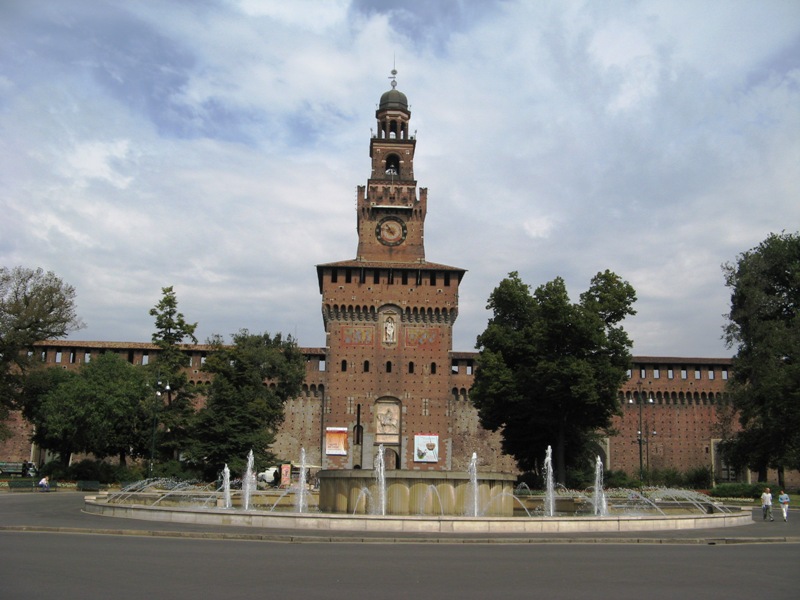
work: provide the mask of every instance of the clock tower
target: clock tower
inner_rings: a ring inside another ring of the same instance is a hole
[[[450,470],[453,433],[450,384],[452,329],[458,313],[458,287],[466,270],[426,261],[424,247],[424,224],[427,211],[427,189],[418,187],[414,174],[415,136],[410,133],[411,113],[406,95],[399,91],[393,69],[390,89],[381,96],[376,113],[377,127],[370,140],[371,170],[367,185],[357,187],[357,251],[355,259],[317,265],[326,338],[327,384],[323,394],[321,443],[322,466],[329,469],[372,468],[377,447],[383,445],[387,468],[426,470]]]

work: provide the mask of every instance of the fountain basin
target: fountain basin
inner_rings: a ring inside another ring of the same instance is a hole
[[[327,533],[346,532],[457,534],[491,535],[502,534],[539,534],[653,531],[670,531],[718,528],[752,524],[751,508],[744,508],[727,513],[678,515],[583,517],[555,517],[533,518],[505,517],[410,516],[392,515],[387,516],[276,512],[253,510],[244,511],[209,507],[141,505],[132,502],[123,504],[108,503],[108,493],[85,497],[84,510],[89,513],[121,518],[188,524],[223,525],[302,531],[314,530]]]
[[[385,472],[386,498],[386,515],[411,516],[415,515],[462,516],[467,514],[474,489],[469,472],[393,470]],[[319,510],[325,513],[359,515],[374,513],[373,507],[378,494],[377,484],[373,471],[357,470],[325,470],[319,472]],[[514,501],[513,494],[516,477],[510,474],[498,473],[479,473],[477,477],[477,493],[479,514],[483,516],[513,517]]]

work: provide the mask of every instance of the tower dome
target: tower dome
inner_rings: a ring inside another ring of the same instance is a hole
[[[379,105],[379,110],[395,109],[408,110],[408,103],[406,95],[398,90],[394,88],[386,92],[381,97]]]
[[[397,69],[392,69],[390,79],[392,89],[386,92],[381,96],[378,111],[389,110],[401,110],[407,112],[408,110],[408,102],[405,94],[396,89],[397,83],[396,79]]]

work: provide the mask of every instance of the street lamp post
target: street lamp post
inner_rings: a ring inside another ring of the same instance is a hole
[[[158,422],[158,417],[161,401],[161,381],[158,381],[155,396],[153,415],[153,420],[150,455],[149,468],[149,472],[148,477],[152,478],[153,472],[156,443],[156,438]],[[167,383],[164,389],[169,393],[170,389],[169,383]]]
[[[648,445],[647,454],[647,467],[649,472],[649,439],[645,439],[643,419],[643,409],[642,386],[641,380],[637,385],[638,419],[638,427],[636,440],[638,444],[639,456],[639,469],[640,481],[644,482],[644,453],[643,449],[644,445]],[[653,400],[650,391],[648,394],[648,402],[652,404]],[[633,397],[629,401],[630,405],[634,403]],[[652,432],[655,436],[655,431]]]

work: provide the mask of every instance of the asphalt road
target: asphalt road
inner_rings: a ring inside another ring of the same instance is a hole
[[[223,598],[359,599],[364,598],[548,598],[603,599],[741,598],[800,599],[800,512],[793,513],[789,523],[756,521],[747,526],[680,535],[625,537],[600,540],[586,535],[487,543],[450,539],[399,542],[347,540],[324,544],[309,536],[303,543],[274,541],[279,535],[256,541],[247,528],[195,526],[113,519],[81,513],[82,494],[59,492],[55,494],[0,493],[0,599],[52,597],[64,599]]]

